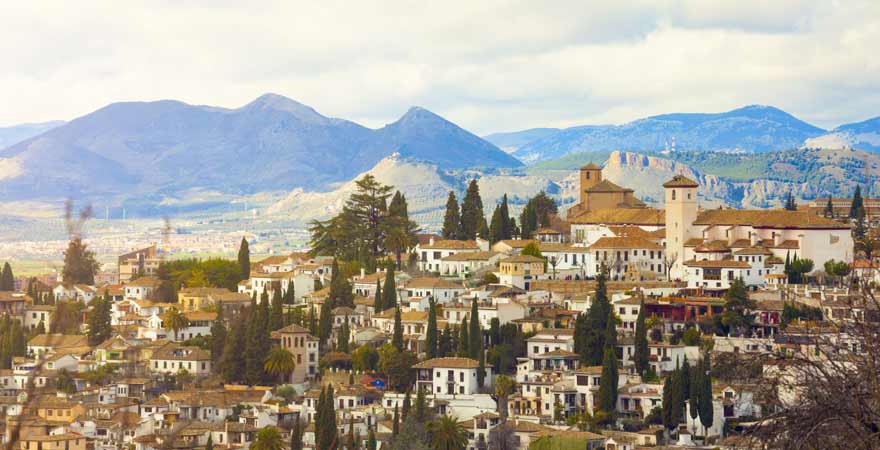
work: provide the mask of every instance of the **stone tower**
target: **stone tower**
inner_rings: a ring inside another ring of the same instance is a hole
[[[692,225],[695,221],[698,213],[697,191],[699,184],[681,175],[676,175],[669,181],[663,184],[665,195],[665,216],[666,258],[668,262],[674,260],[669,272],[671,279],[683,279],[684,267],[685,244],[688,239],[698,236],[691,235]]]
[[[580,168],[580,203],[585,206],[588,206],[587,190],[602,181],[602,169],[597,165],[593,163],[590,163]]]

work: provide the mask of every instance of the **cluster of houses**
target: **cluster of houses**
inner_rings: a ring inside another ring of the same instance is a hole
[[[346,322],[351,347],[379,347],[390,341],[399,315],[406,349],[418,355],[411,389],[424,389],[431,412],[455,417],[468,433],[468,450],[484,448],[496,427],[506,426],[521,449],[540,439],[568,438],[586,443],[584,448],[633,449],[664,445],[693,446],[692,435],[722,448],[731,423],[755,420],[773,409],[754,380],[712,384],[713,421],[708,427],[686,417],[672,441],[660,425],[645,423],[663,404],[663,380],[685,361],[697,361],[707,352],[749,355],[808,349],[821,327],[811,323],[785,324],[782,315],[787,304],[816,308],[824,325],[859,319],[879,320],[877,310],[852,308],[848,290],[823,286],[787,285],[783,262],[793,257],[814,259],[818,266],[829,260],[852,262],[853,243],[848,225],[806,212],[699,209],[696,183],[678,175],[665,184],[665,210],[650,208],[630,191],[602,178],[602,169],[592,164],[581,168],[581,199],[565,218],[535,232],[533,239],[494,242],[445,240],[435,235],[422,235],[414,249],[416,264],[393,275],[398,307],[375,312],[375,290],[389,275],[382,270],[350,276],[355,306],[338,306],[331,313],[333,348]],[[313,421],[322,385],[333,384],[340,436],[352,432],[364,439],[373,431],[382,449],[392,439],[394,410],[403,404],[406,393],[388,389],[385,374],[360,372],[327,362],[346,356],[321,350],[317,338],[304,326],[293,324],[271,333],[272,342],[291,352],[296,368],[277,386],[224,385],[218,381],[210,352],[187,341],[209,335],[219,310],[227,320],[243,312],[254,297],[292,292],[292,308],[318,311],[329,295],[334,259],[299,253],[270,257],[253,264],[251,274],[234,292],[220,288],[182,288],[175,303],[154,302],[156,259],[155,247],[122,255],[119,266],[121,284],[101,286],[59,285],[52,289],[56,302],[80,300],[88,305],[97,295],[111,297],[112,338],[92,346],[84,334],[35,334],[27,341],[27,354],[0,371],[0,435],[4,444],[15,441],[24,450],[204,448],[208,443],[225,448],[248,448],[261,428],[275,425],[287,438],[295,421]],[[608,294],[617,319],[618,395],[616,410],[620,418],[643,426],[584,432],[564,419],[596,412],[603,367],[583,365],[575,347],[574,323],[595,301],[596,275],[606,270]],[[517,355],[513,372],[501,373],[489,363],[482,377],[479,360],[463,357],[426,358],[429,304],[436,304],[438,329],[457,328],[465,321],[478,321],[482,329],[513,324],[524,336],[525,353]],[[737,337],[703,332],[697,342],[681,340],[681,331],[725,313],[724,293],[734,279],[743,279],[756,303],[753,327]],[[27,330],[50,329],[55,306],[35,304],[26,294],[0,292],[0,314],[18,318]],[[640,377],[633,361],[637,317],[650,317],[649,365],[656,377]],[[187,317],[187,327],[173,331],[162,319],[172,307]],[[494,389],[502,374],[515,382],[513,391],[501,396]],[[315,448],[315,427],[306,427],[302,445]],[[540,255],[522,253],[528,247],[540,249]],[[470,317],[476,300],[478,317]],[[101,379],[103,368],[115,369]]]

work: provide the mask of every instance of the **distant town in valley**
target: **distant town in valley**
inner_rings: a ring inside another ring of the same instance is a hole
[[[88,1],[64,3],[23,2],[0,12],[0,46],[7,62],[0,84],[0,450],[880,450],[880,76],[874,48],[880,39],[880,2],[868,0],[773,2],[460,2],[235,2],[112,3]]]

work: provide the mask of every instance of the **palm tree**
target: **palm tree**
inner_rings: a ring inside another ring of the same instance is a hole
[[[250,447],[251,450],[285,450],[285,444],[278,430],[278,428],[269,426],[262,429],[258,432]]]
[[[185,314],[174,307],[172,307],[167,310],[162,319],[165,327],[172,330],[174,333],[175,341],[178,341],[178,332],[182,329],[189,327],[189,322]]]
[[[281,383],[289,374],[293,372],[296,366],[293,355],[287,350],[280,346],[276,346],[271,349],[264,362],[264,369],[266,372],[279,378],[279,383]]]
[[[430,442],[432,450],[463,450],[467,447],[468,441],[468,437],[467,430],[453,417],[445,415],[440,418],[429,423],[427,428],[430,436]]]

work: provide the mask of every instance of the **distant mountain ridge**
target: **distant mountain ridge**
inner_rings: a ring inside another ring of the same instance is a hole
[[[479,167],[495,168],[521,166],[520,162],[496,147],[435,114],[421,108],[413,108],[397,121],[376,130],[342,119],[325,117],[310,107],[276,94],[266,94],[237,109],[191,105],[173,100],[115,103],[0,151],[0,188],[10,200],[54,199],[67,197],[91,199],[120,199],[137,204],[159,204],[169,197],[184,196],[191,190],[243,195],[271,191],[288,191],[297,187],[312,190],[326,189],[372,167],[386,156],[395,153],[433,162],[445,169]]]
[[[752,105],[721,113],[678,113],[659,115],[637,120],[621,125],[590,125],[565,128],[525,143],[514,150],[512,154],[526,163],[558,158],[570,153],[579,152],[624,150],[643,151],[659,151],[671,145],[674,138],[676,148],[683,150],[736,150],[760,152],[798,147],[807,139],[825,134],[825,130],[802,121],[774,106]],[[486,136],[489,140],[501,146],[517,137],[516,133],[503,133]],[[532,133],[531,129],[520,133]]]
[[[0,127],[0,149],[2,149],[19,142],[27,139],[64,124],[64,121],[50,121],[50,122],[22,124],[4,127]]]
[[[842,148],[846,147],[875,152],[880,152],[880,116],[860,122],[842,125],[832,130],[827,134],[810,139],[805,142],[805,146],[810,147],[835,148]]]

